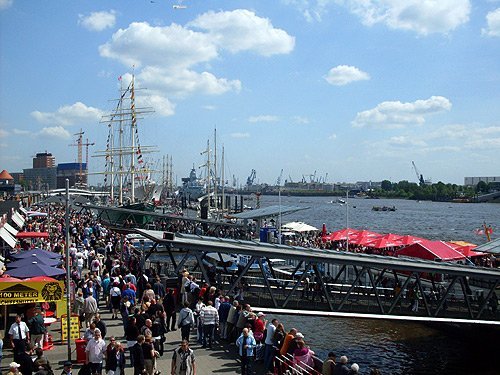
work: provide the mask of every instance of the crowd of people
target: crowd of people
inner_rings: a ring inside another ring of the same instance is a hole
[[[215,344],[237,345],[242,373],[251,374],[254,361],[260,361],[267,372],[282,364],[289,366],[318,366],[313,351],[306,345],[303,334],[292,328],[287,333],[282,323],[275,319],[267,322],[265,313],[254,312],[251,306],[243,302],[243,292],[228,296],[217,289],[217,280],[198,280],[185,269],[180,273],[176,288],[167,288],[154,268],[142,269],[141,255],[129,241],[122,241],[120,235],[106,228],[90,212],[71,210],[69,223],[70,243],[69,250],[73,296],[72,312],[80,317],[80,325],[86,342],[86,359],[89,374],[123,375],[126,366],[132,367],[135,375],[157,375],[161,370],[157,365],[157,359],[163,357],[166,332],[178,330],[182,345],[173,352],[171,374],[194,374],[196,370],[195,354],[188,344],[194,340],[210,350]],[[23,362],[24,353],[29,356],[36,351],[44,359],[39,333],[31,327],[21,332],[13,325],[10,330],[14,351],[14,360],[10,369],[14,375],[51,375],[52,370],[48,361],[39,360],[31,370]],[[37,247],[65,255],[65,208],[51,207],[49,216],[28,218],[27,224],[32,230],[49,231],[50,237],[23,244],[24,248]],[[180,220],[175,222],[157,222],[162,230],[247,239],[251,237],[255,228],[227,227],[222,226],[204,227],[199,224]],[[102,306],[110,311],[112,320],[121,319],[123,326],[123,345],[119,339],[108,335],[107,323],[101,318]],[[341,365],[351,373],[356,373],[357,364],[348,367],[342,356],[334,368]],[[64,365],[65,374],[71,374],[71,362]],[[32,345],[20,345],[30,339]]]

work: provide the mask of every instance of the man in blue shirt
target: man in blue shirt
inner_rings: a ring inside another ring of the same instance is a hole
[[[136,295],[135,291],[130,288],[129,284],[126,284],[126,288],[122,293],[122,298],[126,296],[127,296],[132,305],[135,305],[136,301]]]
[[[241,375],[248,375],[252,374],[253,352],[256,346],[256,342],[253,336],[249,334],[248,328],[244,328],[240,337],[236,340],[236,344],[239,349],[239,354],[241,358]]]

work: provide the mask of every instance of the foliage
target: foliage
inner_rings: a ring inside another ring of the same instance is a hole
[[[393,183],[387,180],[382,180],[381,188],[374,191],[373,195],[386,198],[402,198],[418,200],[450,201],[456,199],[470,199],[475,196],[477,188],[462,186],[461,185],[439,182],[434,184],[419,186],[419,184],[410,182],[405,180]]]

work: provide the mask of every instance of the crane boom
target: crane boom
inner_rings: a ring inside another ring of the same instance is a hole
[[[415,164],[413,160],[412,163],[412,164],[417,177],[418,182],[419,180],[419,185],[422,186],[426,185],[425,184],[425,181],[423,176],[424,175],[420,173]]]

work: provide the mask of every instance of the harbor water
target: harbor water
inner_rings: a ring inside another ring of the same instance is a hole
[[[360,319],[332,318],[314,318],[295,316],[277,316],[285,325],[286,330],[295,327],[304,333],[306,342],[320,358],[325,358],[330,350],[338,356],[347,355],[350,363],[357,362],[360,366],[362,374],[369,374],[371,366],[379,368],[382,374],[499,374],[500,358],[497,351],[500,334],[499,329],[473,327],[433,325],[409,322],[400,322]],[[285,206],[301,206],[310,208],[282,217],[283,222],[302,221],[320,228],[324,222],[330,232],[348,226],[352,228],[373,230],[382,233],[409,234],[437,240],[462,240],[479,244],[486,242],[485,237],[476,235],[474,230],[480,228],[484,222],[497,230],[500,226],[500,204],[464,204],[437,202],[421,202],[402,200],[349,199],[347,206],[330,202],[336,198],[322,197],[295,197],[281,196],[281,204]],[[275,196],[262,196],[261,207],[279,203],[279,198]],[[372,211],[372,206],[396,206],[396,211]],[[498,238],[498,234],[494,231],[493,238]]]

